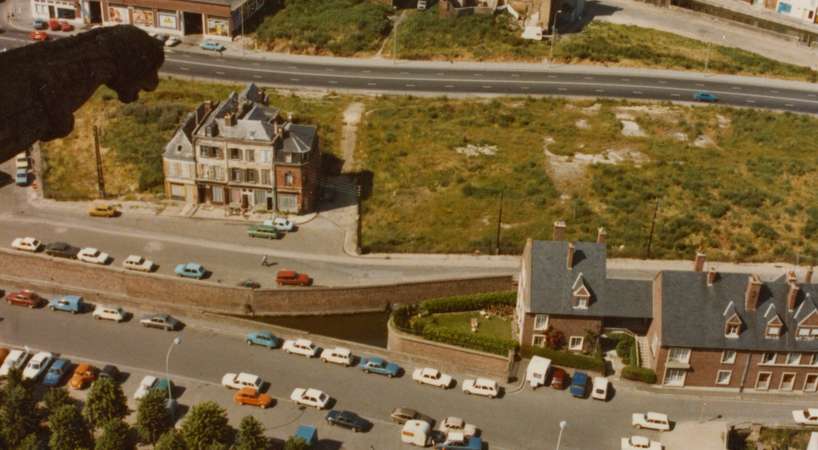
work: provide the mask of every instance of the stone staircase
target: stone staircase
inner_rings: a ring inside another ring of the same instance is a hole
[[[640,359],[640,365],[642,368],[646,368],[653,369],[653,357],[650,350],[650,346],[648,340],[646,336],[636,336],[636,340],[638,347]]]

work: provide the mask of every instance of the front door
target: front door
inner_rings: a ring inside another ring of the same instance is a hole
[[[48,7],[49,14],[49,18],[55,18],[55,10],[54,6],[50,5]]]
[[[244,192],[241,198],[241,207],[244,209],[249,209],[250,205],[250,194],[246,192]]]

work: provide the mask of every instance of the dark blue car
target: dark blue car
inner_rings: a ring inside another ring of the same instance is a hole
[[[390,363],[379,357],[372,357],[370,358],[363,358],[358,366],[361,369],[366,373],[374,373],[387,376],[391,378],[399,375],[401,368],[396,364]]]
[[[572,396],[579,398],[584,398],[587,396],[588,384],[589,379],[587,374],[583,372],[577,371],[572,377],[570,388],[569,389]]]
[[[281,340],[268,331],[255,331],[247,334],[246,341],[248,345],[257,345],[266,347],[272,349],[279,347],[281,344]]]
[[[46,373],[42,381],[43,386],[55,387],[60,385],[70,371],[70,361],[63,358],[57,358],[52,364]]]
[[[24,169],[17,169],[15,181],[17,186],[27,186],[29,182],[29,175],[28,170]]]
[[[351,429],[355,432],[359,432],[367,430],[370,426],[370,422],[354,413],[349,411],[330,410],[326,417],[326,421],[331,425],[335,426],[336,425]]]

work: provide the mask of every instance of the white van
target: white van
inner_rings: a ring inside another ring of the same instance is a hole
[[[605,377],[593,377],[593,386],[592,390],[591,397],[598,400],[607,401],[608,393],[609,380]]]
[[[550,359],[538,356],[532,356],[531,360],[527,368],[526,375],[526,380],[533,389],[546,384],[546,382],[551,363]]]
[[[95,319],[99,320],[101,319],[112,320],[116,322],[123,322],[126,318],[126,313],[121,307],[101,305],[97,305],[93,313],[92,314]]]
[[[420,420],[408,420],[404,425],[401,431],[401,443],[409,444],[425,448],[431,439],[430,432],[431,434],[431,427],[428,422]]]

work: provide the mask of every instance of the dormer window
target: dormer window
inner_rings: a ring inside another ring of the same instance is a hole
[[[783,332],[783,323],[776,313],[767,323],[765,333],[765,337],[769,339],[779,339]]]
[[[588,309],[590,302],[591,293],[584,284],[583,276],[580,272],[572,287],[572,306],[576,309]]]
[[[741,324],[732,324],[728,323],[726,326],[725,331],[725,337],[732,338],[738,338],[739,336]]]
[[[814,340],[818,335],[818,327],[812,327],[802,326],[798,327],[797,338],[801,340]]]

